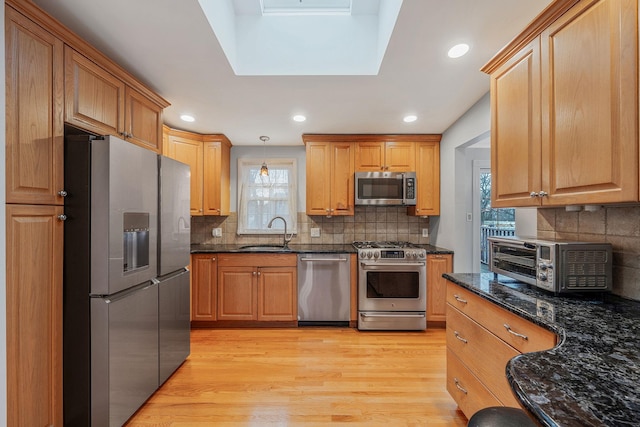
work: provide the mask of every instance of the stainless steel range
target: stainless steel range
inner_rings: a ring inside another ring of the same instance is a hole
[[[353,246],[357,249],[359,265],[358,272],[358,330],[426,330],[426,250],[416,245],[405,242],[370,242],[354,242]]]

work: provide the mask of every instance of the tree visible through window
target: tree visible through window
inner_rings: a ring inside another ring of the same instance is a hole
[[[495,236],[511,236],[515,234],[515,209],[511,208],[493,208],[491,205],[491,172],[480,172],[480,218],[481,216],[480,231],[481,235],[480,242],[480,254],[481,268],[487,265],[489,256],[488,237]]]
[[[283,221],[275,221],[270,229],[266,226],[274,216],[281,216],[287,220],[287,232],[297,232],[297,218],[296,163],[295,159],[270,159],[268,162],[269,176],[260,175],[262,160],[250,159],[239,159],[238,164],[238,223],[237,234],[281,234],[284,228]]]

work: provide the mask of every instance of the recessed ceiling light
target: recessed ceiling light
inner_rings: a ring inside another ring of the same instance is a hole
[[[194,122],[195,120],[195,118],[193,116],[185,114],[184,114],[180,116],[181,119],[186,122]]]
[[[291,118],[295,121],[298,122],[302,122],[306,121],[306,117],[303,115],[295,115]]]
[[[413,122],[417,120],[417,116],[413,115],[408,115],[403,118],[403,120],[404,122],[409,123]]]
[[[448,56],[451,58],[457,58],[462,56],[466,54],[469,50],[469,45],[467,44],[461,43],[463,44],[458,44],[452,47],[448,52]]]

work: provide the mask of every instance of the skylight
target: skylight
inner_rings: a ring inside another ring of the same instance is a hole
[[[403,0],[199,0],[200,5],[208,20],[235,74],[242,76],[271,75],[377,75],[398,16]]]
[[[350,15],[352,0],[260,0],[262,15]]]

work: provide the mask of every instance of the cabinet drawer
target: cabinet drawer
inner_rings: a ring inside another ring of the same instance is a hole
[[[467,418],[470,418],[474,413],[483,408],[497,406],[503,406],[499,400],[471,373],[454,353],[449,349],[447,349],[447,390],[454,399]]]
[[[557,337],[555,333],[536,325],[525,319],[498,306],[459,286],[449,282],[447,286],[447,303],[476,321],[504,341],[522,353],[532,352],[549,349],[555,346]],[[524,335],[526,339],[520,336]]]
[[[296,267],[297,263],[297,254],[266,254],[262,253],[258,254],[236,253],[220,253],[218,256],[218,266],[231,267],[233,266],[238,267],[254,266],[255,267]]]
[[[506,406],[517,405],[517,402],[508,383],[505,372],[505,368],[508,361],[520,353],[497,337],[474,321],[450,306],[447,315],[446,339],[448,349],[457,355],[460,359],[495,396]]]

